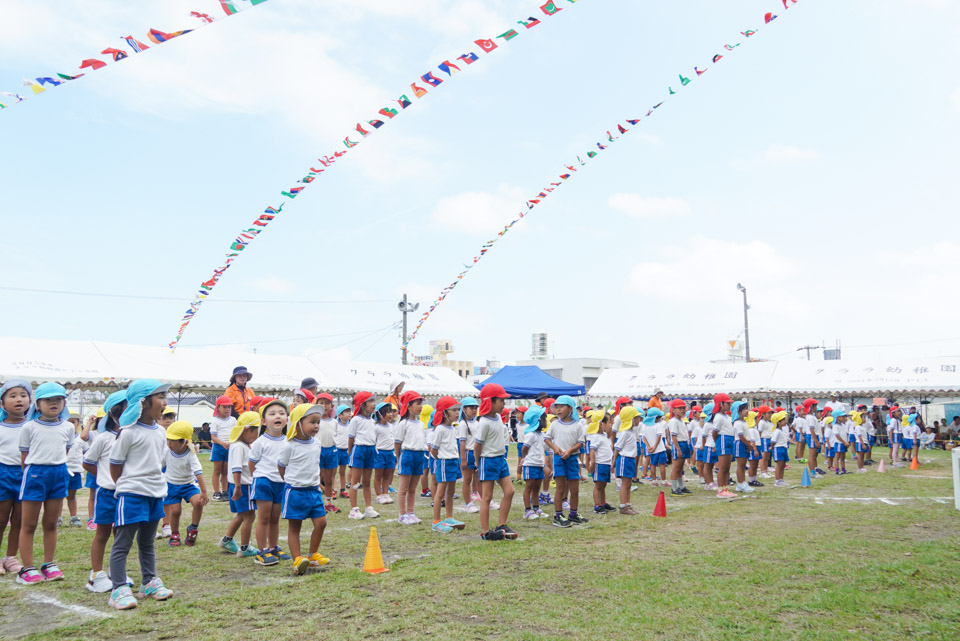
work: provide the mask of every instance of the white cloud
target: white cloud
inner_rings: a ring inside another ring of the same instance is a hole
[[[822,157],[818,151],[811,149],[806,149],[791,145],[782,145],[776,144],[770,146],[761,154],[761,158],[764,162],[772,164],[790,164],[813,161]]]
[[[955,113],[960,113],[960,88],[958,88],[949,95],[948,99],[952,108]]]
[[[288,293],[294,291],[295,287],[293,283],[289,280],[277,277],[259,277],[252,280],[251,284],[253,288],[259,291],[270,293]]]
[[[443,227],[453,230],[477,234],[488,234],[516,218],[517,214],[525,210],[525,192],[517,188],[502,185],[494,192],[466,192],[442,199],[438,203],[432,219]]]
[[[671,217],[688,215],[692,213],[692,207],[685,199],[674,197],[645,197],[638,194],[628,193],[611,194],[607,204],[613,209],[638,218]]]

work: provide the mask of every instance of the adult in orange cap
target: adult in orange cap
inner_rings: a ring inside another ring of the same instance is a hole
[[[481,485],[480,518],[482,538],[489,541],[514,540],[519,535],[506,524],[511,506],[514,492],[509,469],[505,456],[506,444],[503,425],[498,417],[504,406],[504,399],[511,398],[500,384],[487,384],[481,389],[478,432],[475,438],[474,451]],[[499,484],[504,495],[499,507],[498,524],[495,529],[490,529],[490,509],[493,493],[494,484]]]

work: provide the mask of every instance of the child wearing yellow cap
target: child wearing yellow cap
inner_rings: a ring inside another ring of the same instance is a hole
[[[168,406],[163,411],[161,418],[157,423],[164,432],[176,421],[177,412],[175,408]],[[160,529],[157,531],[156,539],[166,538],[170,538],[172,534],[172,530],[169,517],[165,511]]]
[[[251,494],[252,474],[249,466],[250,446],[258,437],[261,420],[258,412],[250,411],[242,413],[229,433],[228,467],[233,482],[228,482],[228,491],[230,511],[235,514],[219,544],[222,549],[241,558],[255,557],[258,551],[249,545],[255,516],[256,506]],[[232,537],[240,528],[240,546]]]
[[[786,483],[783,478],[785,468],[788,460],[789,460],[788,451],[790,441],[789,428],[787,424],[789,414],[785,411],[780,411],[773,414],[771,418],[771,422],[774,426],[771,434],[772,458],[775,465],[775,487],[786,487]]]
[[[167,449],[164,453],[163,461],[165,478],[167,483],[167,494],[163,501],[166,520],[170,523],[169,547],[178,547],[181,543],[179,528],[181,513],[181,501],[186,501],[192,506],[191,523],[187,529],[184,543],[188,546],[194,546],[198,533],[198,528],[204,507],[209,501],[200,462],[196,454],[190,446],[193,436],[193,426],[187,421],[175,421],[166,428]]]
[[[257,565],[270,566],[277,565],[283,560],[293,560],[279,546],[279,525],[284,487],[283,478],[279,471],[278,461],[287,441],[282,432],[288,423],[289,410],[286,404],[278,399],[271,399],[261,406],[259,410],[264,431],[251,446],[249,462],[252,472],[252,497],[257,507],[256,537],[259,548],[255,561]]]
[[[278,469],[285,483],[281,516],[288,521],[288,543],[293,557],[294,575],[303,575],[310,566],[318,567],[327,564],[330,559],[317,552],[326,524],[324,498],[320,488],[320,471],[321,449],[315,439],[319,431],[325,408],[310,404],[301,404],[292,410],[287,440],[278,460]],[[300,533],[304,520],[312,520],[313,528],[309,545],[309,555],[301,554]]]
[[[620,423],[614,448],[616,455],[614,466],[616,476],[620,481],[619,513],[623,515],[635,515],[639,514],[630,506],[630,497],[632,486],[632,481],[636,476],[636,461],[638,453],[638,440],[636,428],[640,421],[641,417],[639,410],[631,405],[625,405],[619,413]]]
[[[592,476],[594,483],[593,493],[594,505],[594,513],[601,514],[617,510],[606,501],[606,487],[611,479],[611,467],[613,462],[612,417],[603,410],[592,410],[589,414],[590,423],[587,428],[587,436],[589,448],[588,455],[588,471]]]

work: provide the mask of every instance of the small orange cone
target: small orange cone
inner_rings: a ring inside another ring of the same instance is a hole
[[[381,573],[390,571],[384,565],[382,554],[376,529],[375,527],[371,527],[362,571],[373,574]]]
[[[877,470],[878,473],[884,473],[885,471],[885,466],[884,459],[881,459]]]
[[[665,493],[661,490],[659,494],[653,514],[654,517],[666,517],[667,515],[665,501]]]
[[[912,470],[917,470],[919,466],[918,460],[916,456],[914,456],[910,464],[909,469]]]

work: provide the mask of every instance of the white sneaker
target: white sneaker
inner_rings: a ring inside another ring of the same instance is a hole
[[[479,501],[481,498],[480,494],[476,493],[477,492],[472,492],[470,495],[470,499],[471,503],[475,501]]]
[[[756,490],[754,488],[745,483],[740,491],[744,492],[745,493],[752,493]]]
[[[352,507],[347,518],[355,520],[360,520],[364,518],[364,514],[359,507]]]
[[[495,510],[500,508],[500,502],[495,500],[491,500],[490,504],[490,508],[491,510]]]
[[[377,518],[381,515],[376,511],[374,510],[372,506],[367,506],[363,513],[363,517],[370,518]]]
[[[383,500],[382,503],[385,504],[392,504],[394,503],[394,499],[387,494],[382,495]]]
[[[104,593],[112,590],[112,582],[108,577],[106,571],[101,571],[95,573],[91,570],[89,578],[86,587],[89,591],[96,593]]]
[[[522,517],[526,520],[535,520],[539,518],[538,514],[534,510],[530,509],[531,510],[525,510],[524,517]]]
[[[170,525],[163,525],[161,529],[156,533],[156,539],[170,538],[172,534],[172,530]]]
[[[409,515],[405,514],[401,514],[398,519],[398,523],[405,525],[411,525],[413,524],[409,517]]]
[[[386,503],[386,502],[383,495],[378,495],[376,498],[376,502],[379,504],[383,504]]]
[[[471,514],[476,513],[480,511],[478,507],[475,506],[473,502],[471,502],[466,505],[466,512]]]
[[[415,524],[420,524],[422,521],[415,514],[411,513],[407,516],[412,524],[417,525]]]
[[[564,511],[568,511],[570,509],[570,505],[568,500],[564,500],[562,503],[562,508]]]

